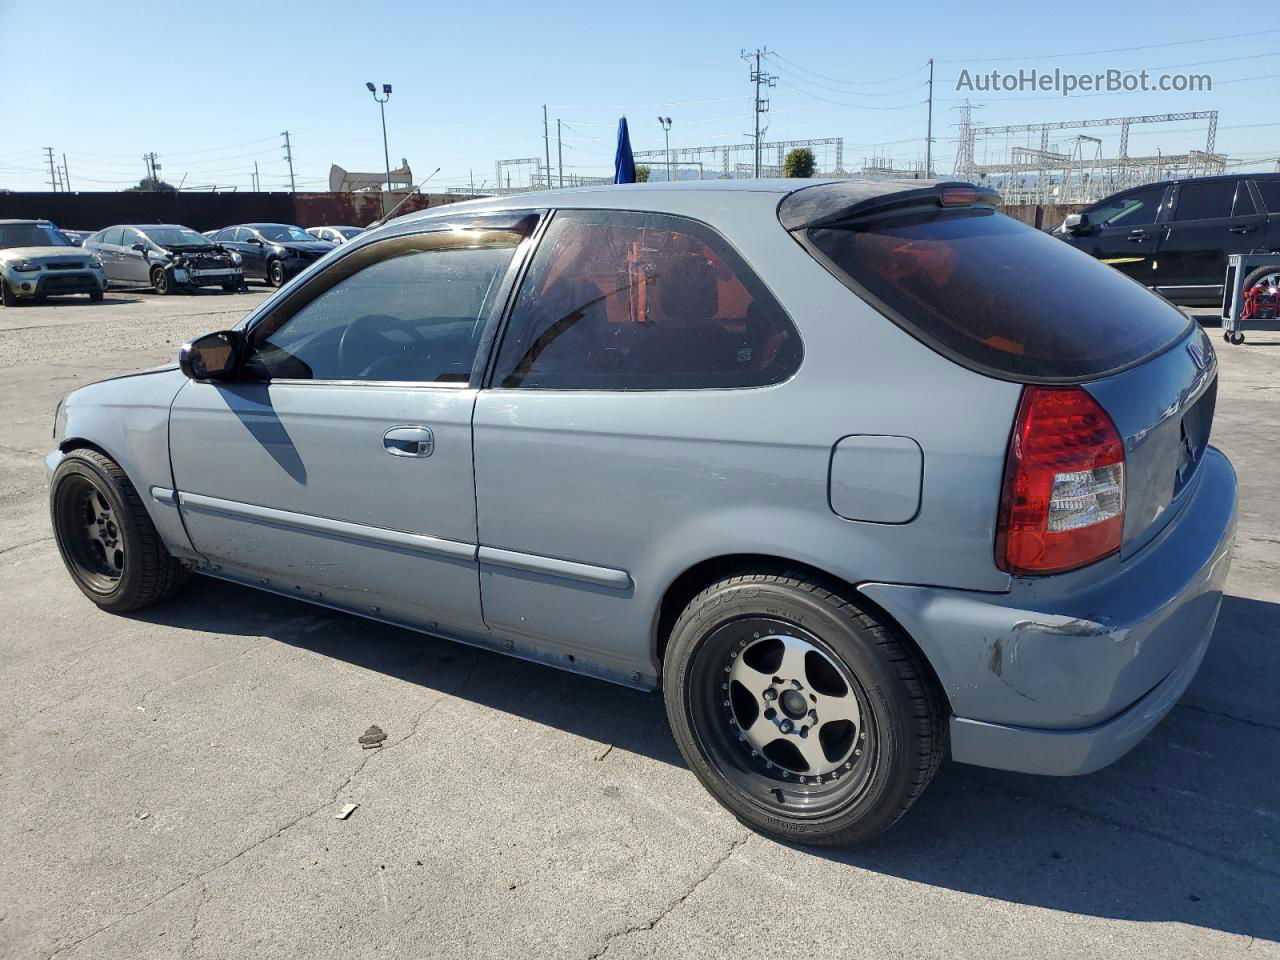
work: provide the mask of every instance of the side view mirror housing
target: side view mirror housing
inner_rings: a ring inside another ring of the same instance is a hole
[[[1088,233],[1092,228],[1092,224],[1088,213],[1076,213],[1067,216],[1064,220],[1063,226],[1066,233],[1073,234],[1081,234]]]
[[[178,358],[179,367],[188,378],[195,380],[211,380],[224,379],[235,373],[241,363],[242,343],[240,335],[234,331],[221,331],[201,336],[181,347]]]
[[[134,243],[131,247],[132,250],[139,252],[146,252],[147,247],[143,243],[139,242],[138,243]]]
[[[263,240],[257,237],[250,237],[248,242],[255,244],[259,246],[263,246]]]

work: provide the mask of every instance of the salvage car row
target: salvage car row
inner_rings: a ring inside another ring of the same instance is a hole
[[[0,219],[0,299],[6,307],[64,294],[86,294],[100,300],[109,286],[151,288],[160,295],[215,286],[232,293],[245,287],[246,279],[259,279],[278,287],[337,246],[360,234],[362,227],[314,227],[309,232],[295,225],[267,223],[236,225],[203,234],[178,224],[120,224],[91,233],[62,231],[49,221]]]

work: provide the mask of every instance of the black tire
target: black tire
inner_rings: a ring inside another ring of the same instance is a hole
[[[283,285],[285,281],[285,273],[283,263],[280,259],[273,259],[268,262],[266,274],[266,280],[269,285],[277,288]]]
[[[90,291],[89,296],[92,302],[100,302],[104,300],[104,291],[100,290]]]
[[[240,283],[222,283],[222,288],[225,292],[232,293],[239,291],[240,287]]]
[[[914,648],[831,586],[799,572],[760,573],[725,578],[694,597],[674,624],[664,658],[664,689],[668,718],[681,753],[702,784],[747,827],[781,841],[809,845],[847,845],[870,838],[896,823],[926,787],[943,759],[948,709],[935,681]],[[799,661],[803,683],[776,676],[761,696],[737,681],[738,670],[754,655],[760,661],[744,672],[750,681],[782,670],[783,658],[770,663],[774,645],[789,649],[806,651]],[[789,714],[805,729],[792,728],[782,711],[766,705],[786,706],[793,687],[826,711],[828,702],[857,705],[857,720],[824,721],[816,711]],[[838,763],[835,769],[807,776],[792,757],[812,771],[797,747],[812,751],[817,745],[823,761]],[[764,719],[779,730],[760,752],[753,749],[744,725],[757,732]],[[742,714],[754,702],[754,721]]]
[[[18,299],[6,281],[0,278],[0,301],[6,307],[15,307],[19,305]]]
[[[1243,290],[1247,290],[1253,286],[1266,276],[1273,274],[1280,274],[1280,263],[1265,265],[1252,270],[1246,277],[1241,288]]]
[[[1229,342],[1233,345],[1242,345],[1245,341],[1245,333],[1238,331],[1230,334]]]
[[[121,613],[139,609],[168,597],[189,578],[189,570],[167,552],[136,490],[121,467],[112,460],[92,449],[77,449],[66,456],[56,469],[50,485],[51,522],[60,554],[74,582],[87,597],[104,610]],[[91,537],[88,531],[97,527],[97,537]]]
[[[150,276],[152,286],[156,294],[163,296],[172,293],[172,286],[168,272],[162,266],[157,266],[152,269]]]

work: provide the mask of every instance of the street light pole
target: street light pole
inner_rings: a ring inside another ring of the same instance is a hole
[[[382,206],[384,216],[386,212],[387,196],[392,191],[389,160],[389,153],[385,117],[385,104],[389,99],[392,92],[392,85],[387,83],[382,84],[382,96],[380,97],[377,89],[372,82],[367,82],[366,87],[373,96],[375,100],[379,103],[384,143],[384,156],[386,176],[386,194],[384,194]]]
[[[672,180],[672,167],[669,138],[669,134],[672,123],[672,119],[669,117],[658,116],[658,121],[664,130],[667,173],[667,180],[669,184]]]

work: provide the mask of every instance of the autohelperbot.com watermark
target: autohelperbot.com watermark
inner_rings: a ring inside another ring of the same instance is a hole
[[[1132,71],[1112,69],[1091,73],[1074,73],[1055,68],[1051,71],[1031,68],[1014,71],[995,70],[979,72],[962,69],[957,79],[956,90],[975,93],[1007,92],[1011,93],[1032,92],[1055,93],[1065,97],[1077,93],[1171,92],[1207,92],[1212,90],[1212,76],[1208,74],[1168,73],[1152,73],[1146,70]]]

